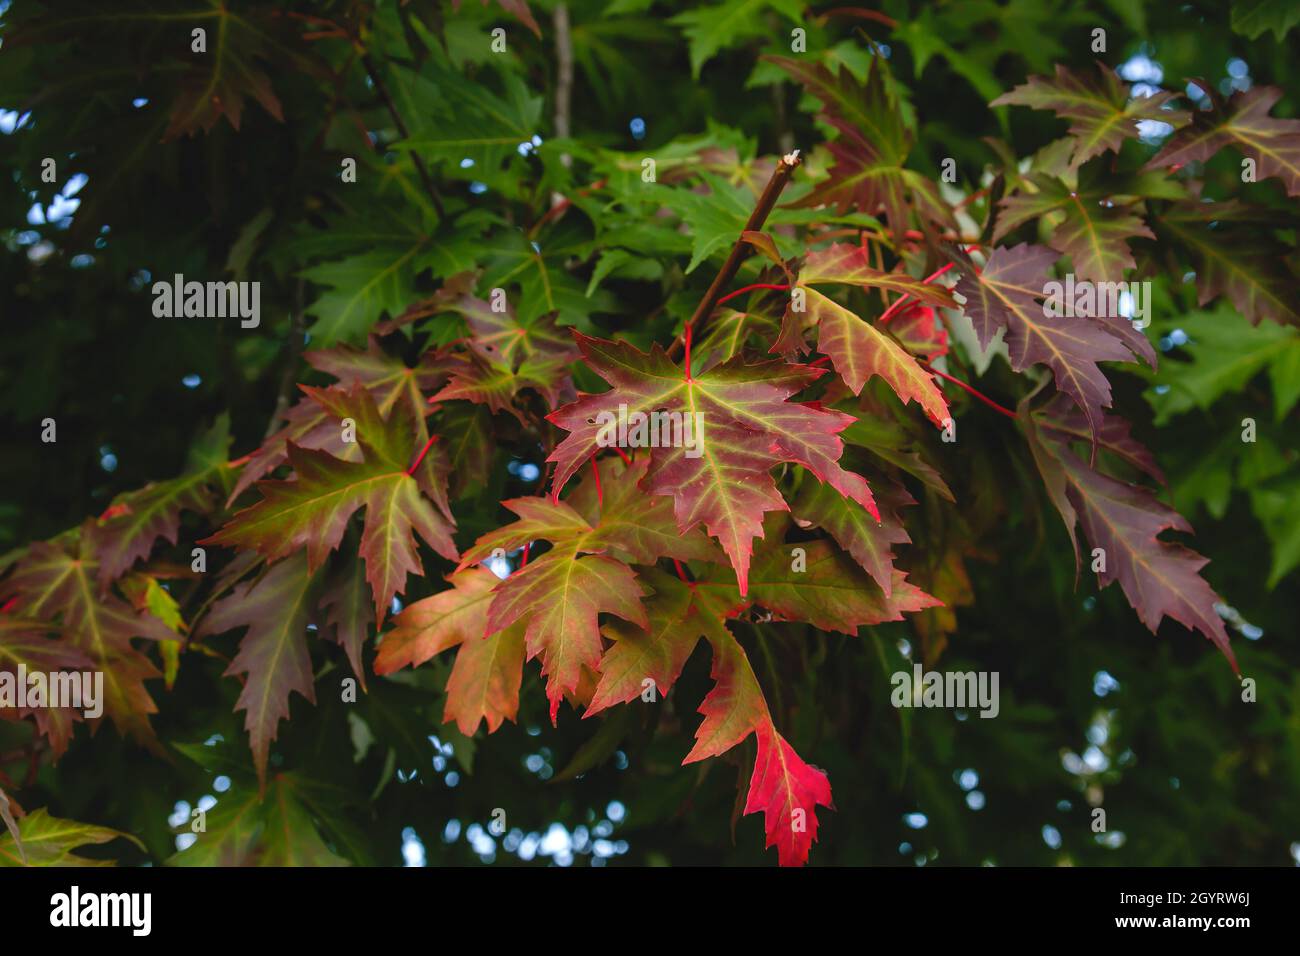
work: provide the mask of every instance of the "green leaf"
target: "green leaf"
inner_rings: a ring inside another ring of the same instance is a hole
[[[700,7],[674,16],[669,22],[681,25],[689,42],[692,76],[698,80],[702,66],[724,47],[735,45],[740,40],[769,35],[768,19],[764,14],[769,10],[777,12],[796,25],[804,14],[803,5],[795,0],[725,0],[720,4]]]
[[[1180,329],[1187,337],[1186,343],[1175,356],[1187,355],[1188,361],[1166,360],[1155,378],[1155,386],[1146,392],[1146,398],[1156,412],[1156,425],[1163,425],[1175,416],[1195,408],[1207,409],[1224,394],[1240,391],[1259,373],[1267,368],[1273,376],[1276,417],[1280,421],[1295,402],[1300,390],[1300,335],[1295,328],[1268,324],[1251,327],[1232,307],[1222,304],[1214,310],[1189,312],[1166,324]]]
[[[113,866],[113,862],[82,857],[71,852],[82,846],[106,844],[117,838],[128,839],[143,851],[146,847],[136,837],[113,829],[52,817],[42,807],[19,819],[16,827],[21,835],[21,848],[12,833],[0,834],[0,868],[21,866],[66,867]]]
[[[811,481],[802,481],[790,509],[800,525],[811,523],[827,531],[871,576],[887,598],[891,594],[894,577],[892,545],[907,543],[911,540],[897,514],[896,508],[915,503],[901,486],[886,486],[882,494],[880,482],[875,487],[877,501],[881,512],[881,520],[877,521],[858,504],[839,495],[825,485]]]
[[[1273,550],[1267,586],[1272,589],[1286,576],[1300,566],[1300,514],[1295,505],[1300,499],[1300,481],[1291,475],[1281,479],[1251,490],[1250,495],[1252,511],[1260,522],[1272,545]]]
[[[1255,40],[1268,30],[1272,30],[1276,40],[1280,43],[1291,28],[1300,22],[1300,8],[1289,0],[1234,0],[1231,7],[1231,25],[1234,32]]]
[[[225,794],[206,815],[205,829],[190,846],[167,859],[167,866],[242,867],[246,866],[295,867],[346,866],[350,862],[341,857],[326,843],[313,818],[319,819],[320,812],[305,781],[294,774],[278,773],[268,782],[264,797],[253,792]]]

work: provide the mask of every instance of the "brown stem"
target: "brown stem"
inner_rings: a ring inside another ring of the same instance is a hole
[[[732,281],[744,259],[751,253],[753,247],[742,238],[738,237],[725,262],[687,324],[698,339],[705,323],[711,314],[727,285]],[[791,179],[794,171],[802,162],[797,149],[781,158],[761,194],[745,226],[744,231],[760,231],[785,187]],[[680,335],[666,353],[673,359],[685,348],[685,331]]]
[[[410,131],[398,112],[368,52],[362,52],[361,60],[376,91],[384,103],[402,138],[410,139]],[[439,194],[421,157],[415,151],[411,151],[411,157],[426,191],[432,200],[440,220],[445,219],[445,211]]]
[[[553,23],[555,30],[557,73],[555,113],[555,135],[560,138],[567,138],[571,135],[570,122],[572,91],[574,74],[573,51],[568,10],[566,3],[559,3],[553,11]],[[567,153],[561,156],[562,163],[567,167],[571,165],[572,159]]]

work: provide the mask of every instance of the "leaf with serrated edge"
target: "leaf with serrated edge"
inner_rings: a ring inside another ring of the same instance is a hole
[[[1058,390],[1069,396],[1087,416],[1092,435],[1100,433],[1103,408],[1111,405],[1111,386],[1097,363],[1101,361],[1133,361],[1140,353],[1154,366],[1154,353],[1146,354],[1150,343],[1123,318],[1048,315],[1040,299],[1047,295],[1048,271],[1058,254],[1041,246],[1023,244],[995,249],[982,270],[976,271],[960,252],[957,258],[961,275],[955,290],[966,299],[963,309],[973,322],[982,348],[986,348],[998,330],[1004,328],[1012,370],[1020,371],[1032,364],[1044,364],[1052,371]]]
[[[444,722],[455,720],[460,731],[468,737],[474,734],[481,720],[486,722],[489,734],[495,732],[505,719],[516,720],[525,650],[524,628],[521,623],[487,636],[467,639],[460,645],[446,688],[447,696],[443,717]]]
[[[1236,672],[1238,668],[1225,627],[1214,606],[1222,602],[1198,572],[1208,560],[1183,545],[1162,540],[1158,537],[1165,529],[1191,533],[1191,527],[1181,515],[1159,501],[1150,490],[1114,478],[1090,467],[1069,448],[1071,435],[1052,430],[1049,409],[1025,416],[1032,452],[1070,534],[1078,520],[1090,544],[1105,551],[1105,568],[1097,573],[1101,588],[1117,580],[1143,623],[1155,634],[1163,618],[1168,616],[1190,629],[1198,630],[1225,655]]]
[[[938,426],[950,417],[947,404],[932,375],[922,368],[910,354],[889,335],[814,289],[807,290],[807,305],[818,326],[818,349],[830,357],[834,367],[854,393],[858,394],[869,379],[877,375],[886,381],[904,404],[914,400]]]
[[[830,784],[825,773],[805,763],[768,720],[757,727],[757,754],[744,809],[745,814],[762,811],[765,817],[766,847],[777,846],[780,866],[800,866],[806,863],[812,845],[817,839],[818,822],[815,811],[816,805],[833,808]]]
[[[159,747],[147,716],[158,711],[143,682],[161,675],[151,661],[132,647],[131,638],[140,637],[158,641],[175,640],[176,634],[150,613],[138,613],[114,594],[100,595],[94,581],[97,569],[88,523],[82,530],[79,555],[76,559],[57,546],[42,542],[34,543],[0,590],[0,605],[12,597],[18,598],[13,613],[49,622],[60,616],[63,637],[93,661],[96,668],[104,673],[104,712],[124,734],[129,734],[148,747]]]
[[[600,678],[595,694],[584,714],[585,719],[613,705],[630,701],[640,696],[646,689],[643,682],[648,679],[653,681],[660,695],[666,695],[676,681],[695,646],[708,628],[703,618],[694,608],[692,591],[679,579],[658,569],[648,569],[639,576],[641,581],[653,589],[654,594],[645,601],[649,624],[645,629],[614,620],[605,626],[602,632],[614,642],[601,659],[599,670]]]
[[[630,413],[677,412],[687,424],[697,412],[702,416],[702,435],[693,458],[685,447],[653,448],[644,488],[653,494],[673,496],[679,530],[684,532],[701,522],[721,543],[735,569],[742,593],[746,590],[752,540],[761,535],[763,513],[788,509],[769,472],[782,461],[798,463],[875,514],[875,505],[864,478],[841,468],[838,461],[844,447],[836,435],[853,420],[846,415],[786,400],[820,376],[820,370],[778,361],[746,366],[738,357],[690,378],[655,345],[648,355],[625,343],[575,335],[588,365],[614,387],[609,392],[585,396],[547,417],[570,432],[548,459],[557,463],[553,486],[559,488],[601,448],[602,428],[599,413],[617,416],[620,404]]]
[[[1224,146],[1234,145],[1256,162],[1258,179],[1276,177],[1282,181],[1290,197],[1300,196],[1300,119],[1276,119],[1267,114],[1283,94],[1282,88],[1270,86],[1253,86],[1247,90],[1235,92],[1225,103],[1215,90],[1207,87],[1213,109],[1193,113],[1191,125],[1175,134],[1143,168],[1151,169],[1181,166],[1193,161],[1206,161]]]
[[[432,506],[413,476],[405,472],[405,461],[415,453],[406,444],[412,431],[409,411],[399,404],[386,419],[381,418],[372,396],[358,385],[349,393],[330,393],[328,400],[335,410],[351,412],[365,460],[360,463],[343,461],[328,454],[287,444],[289,459],[296,473],[294,481],[260,481],[261,501],[237,513],[220,531],[199,543],[251,548],[273,561],[305,548],[310,569],[315,570],[340,544],[352,514],[364,506],[366,511],[360,548],[374,599],[377,625],[381,623],[394,595],[404,590],[407,574],[423,572],[412,534],[413,530],[438,553],[454,561],[457,556],[449,521]]]
[[[390,674],[405,666],[418,666],[445,650],[468,640],[484,638],[487,626],[487,611],[493,596],[492,591],[501,581],[487,568],[473,567],[455,572],[446,578],[452,587],[410,604],[394,620],[394,628],[384,636],[374,663],[375,674]]]
[[[814,524],[824,529],[867,571],[888,598],[893,586],[893,545],[910,543],[910,538],[897,515],[896,508],[915,503],[900,485],[887,486],[883,495],[877,485],[877,499],[881,509],[881,522],[876,522],[857,504],[841,497],[822,484],[805,481],[800,486],[795,498],[791,502],[791,510],[797,521]]]
[[[1058,63],[1055,78],[1033,76],[1025,83],[992,101],[991,106],[1018,105],[1054,110],[1059,117],[1073,121],[1069,131],[1074,140],[1071,167],[1077,167],[1090,158],[1107,151],[1118,151],[1125,138],[1139,137],[1138,121],[1157,120],[1177,127],[1187,122],[1188,113],[1163,109],[1164,104],[1176,94],[1161,91],[1150,96],[1131,96],[1128,88],[1110,67],[1098,62],[1096,73],[1075,72]]]
[[[280,721],[289,718],[290,694],[295,691],[315,704],[313,676],[306,638],[307,626],[315,609],[313,577],[305,556],[300,553],[271,566],[264,576],[237,585],[229,595],[216,603],[200,625],[200,635],[217,634],[239,627],[248,627],[236,655],[225,672],[226,676],[242,674],[247,676],[235,708],[246,712],[245,724],[263,791],[266,785],[266,768],[271,742],[276,738]]]

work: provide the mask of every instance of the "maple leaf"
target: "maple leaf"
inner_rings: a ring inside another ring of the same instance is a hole
[[[1021,413],[1031,449],[1049,493],[1070,534],[1078,562],[1079,552],[1074,527],[1081,523],[1088,542],[1101,549],[1103,562],[1097,572],[1101,588],[1118,580],[1130,604],[1154,635],[1166,615],[1203,635],[1222,651],[1236,672],[1238,668],[1223,622],[1214,607],[1222,601],[1198,572],[1209,560],[1182,545],[1159,539],[1160,533],[1169,530],[1191,533],[1189,522],[1145,488],[1113,477],[1091,467],[1071,450],[1071,442],[1083,426],[1074,410],[1057,399],[1029,415]],[[1136,466],[1151,473],[1154,464],[1128,433],[1126,424],[1111,425],[1107,442]]]
[[[492,434],[491,416],[488,410],[479,406],[463,404],[440,408],[437,425],[440,439],[430,450],[427,460],[431,460],[434,473],[441,487],[446,488],[451,495],[458,498],[481,489],[489,482],[494,447],[492,443],[484,440],[484,436]]]
[[[532,15],[526,0],[498,0],[501,8],[527,26],[537,37],[541,37],[540,27]],[[460,5],[464,0],[452,0],[453,11],[459,12]],[[489,4],[489,0],[482,0],[482,6],[486,8]]]
[[[230,441],[228,416],[223,416],[213,429],[203,436],[190,452],[184,474],[170,481],[149,484],[143,489],[117,496],[104,516],[94,525],[93,537],[98,566],[98,582],[102,593],[138,560],[148,556],[159,537],[176,545],[182,511],[205,513],[214,500],[214,483],[224,480],[227,471],[226,458]]]
[[[1252,86],[1249,90],[1237,91],[1225,102],[1214,88],[1202,81],[1196,84],[1210,97],[1211,109],[1193,112],[1191,124],[1174,135],[1144,168],[1151,169],[1181,166],[1194,161],[1204,162],[1225,146],[1234,145],[1255,163],[1258,178],[1278,177],[1283,183],[1289,196],[1300,196],[1300,119],[1275,119],[1267,114],[1283,94],[1282,88],[1270,86]]]
[[[524,424],[528,419],[514,401],[522,389],[529,388],[541,394],[551,408],[575,396],[566,361],[551,357],[524,360],[520,367],[512,369],[508,364],[489,362],[475,356],[458,356],[449,383],[429,400],[436,402],[463,400],[487,406],[491,412],[507,411]]]
[[[174,640],[179,636],[151,613],[138,613],[113,593],[101,595],[93,583],[98,569],[88,529],[82,528],[77,558],[58,546],[44,542],[33,543],[0,590],[0,604],[15,598],[12,614],[51,623],[57,619],[62,637],[93,662],[95,669],[104,672],[104,712],[124,734],[130,734],[146,746],[159,748],[147,716],[158,711],[143,682],[161,675],[151,661],[132,646],[132,638],[140,637],[158,641]]]
[[[473,736],[481,720],[486,722],[489,733],[495,732],[506,718],[514,722],[517,713],[525,652],[524,626],[517,624],[485,637],[476,637],[461,644],[446,686],[447,697],[443,717],[444,723],[454,719],[463,735]]]
[[[285,867],[336,867],[349,865],[349,861],[339,856],[322,837],[317,824],[323,815],[314,791],[322,788],[295,774],[282,772],[274,775],[267,783],[263,792],[228,793],[206,813],[203,837],[167,859],[167,866],[241,867],[254,866]]]
[[[315,610],[316,583],[305,554],[299,553],[271,566],[262,577],[236,585],[229,595],[215,603],[195,633],[199,638],[241,627],[249,628],[224,676],[247,675],[235,708],[246,712],[245,722],[262,790],[266,785],[266,768],[271,742],[276,738],[280,721],[289,718],[289,696],[295,691],[314,704],[313,676],[306,638],[307,627]]]
[[[0,672],[9,672],[16,681],[20,667],[26,667],[26,673],[42,673],[92,671],[95,665],[89,657],[70,643],[46,638],[47,634],[58,630],[57,626],[40,620],[17,617],[11,614],[0,614]],[[47,738],[55,761],[65,753],[72,737],[74,723],[83,720],[81,711],[71,707],[31,706],[17,707],[15,700],[0,708],[0,718],[11,719],[33,718],[39,733]]]
[[[700,615],[711,615],[708,636],[714,654],[711,675],[715,683],[698,710],[705,716],[696,733],[696,744],[682,763],[690,763],[724,753],[753,733],[757,734],[758,752],[743,813],[764,812],[767,847],[777,846],[779,863],[784,866],[805,864],[818,827],[816,805],[831,807],[831,789],[825,773],[804,763],[776,730],[756,677],[744,651],[721,621],[726,605],[706,600],[699,609]]]
[[[1172,204],[1152,219],[1159,234],[1179,243],[1190,253],[1195,270],[1199,305],[1204,305],[1221,295],[1226,295],[1236,309],[1256,325],[1265,317],[1282,324],[1300,324],[1300,313],[1295,304],[1300,293],[1300,284],[1286,262],[1288,247],[1270,238],[1269,231],[1283,224],[1271,219],[1269,213],[1230,200],[1219,202],[1193,201]]]
[[[865,289],[878,288],[905,295],[931,305],[954,308],[955,304],[948,290],[915,278],[903,272],[885,272],[871,266],[867,249],[861,245],[850,243],[839,243],[808,253],[798,271],[798,282],[803,285],[842,284],[855,285]]]
[[[904,308],[890,323],[888,331],[910,352],[932,362],[949,353],[948,333],[935,307],[918,302]]]
[[[387,416],[396,404],[407,405],[416,426],[410,441],[418,447],[429,437],[423,423],[427,405],[423,392],[436,388],[445,382],[450,369],[447,359],[435,352],[426,353],[414,368],[385,353],[372,335],[365,350],[346,345],[304,352],[303,358],[315,368],[338,379],[338,386],[345,391],[360,383],[371,393],[380,412]],[[301,447],[322,450],[348,460],[360,460],[360,450],[356,444],[345,442],[337,421],[327,408],[308,394],[282,415],[287,424],[265,440],[244,466],[227,502],[232,503],[258,480],[287,461],[286,443],[291,441]]]
[[[394,619],[394,628],[385,634],[374,663],[375,674],[390,674],[405,666],[418,666],[438,654],[467,640],[482,639],[487,632],[487,612],[493,597],[493,590],[501,580],[487,568],[471,567],[451,573],[446,579],[452,587],[408,605]]]
[[[513,304],[506,300],[501,309],[467,292],[459,295],[449,295],[438,311],[462,315],[470,334],[466,342],[477,361],[464,361],[453,366],[451,382],[430,401],[458,398],[488,405],[492,411],[509,410],[518,417],[520,413],[510,404],[521,388],[529,387],[540,393],[552,409],[576,396],[566,367],[579,355],[570,335],[556,327],[554,314],[542,315],[526,325],[519,321]]]
[[[1175,321],[1187,339],[1182,351],[1188,360],[1167,363],[1146,397],[1156,413],[1154,425],[1163,426],[1176,416],[1195,408],[1208,409],[1226,393],[1242,391],[1261,371],[1267,369],[1273,392],[1275,420],[1282,421],[1300,397],[1300,329],[1268,323],[1248,328],[1242,327],[1237,312],[1226,302],[1210,310],[1184,312]]]
[[[856,395],[873,375],[880,375],[892,388],[904,404],[914,399],[937,424],[948,418],[948,406],[932,375],[920,367],[912,356],[884,331],[811,287],[820,284],[849,284],[867,288],[882,288],[910,296],[922,303],[953,308],[955,304],[948,291],[899,272],[885,273],[869,265],[867,250],[856,244],[836,244],[809,254],[799,272],[799,285],[804,289],[809,324],[818,326],[818,350],[831,357],[833,366]],[[772,351],[788,352],[793,344],[802,344],[802,328],[796,333],[787,324]]]
[[[923,456],[923,448],[913,423],[893,414],[894,410],[865,392],[857,400],[862,409],[853,409],[857,419],[840,434],[845,443],[866,449],[873,455],[916,478],[945,500],[955,502],[955,496],[933,465]]]
[[[543,315],[555,314],[557,322],[566,325],[586,323],[591,312],[610,312],[618,310],[614,297],[607,291],[597,289],[588,296],[585,284],[573,275],[570,266],[574,260],[585,261],[591,256],[595,244],[583,229],[568,222],[562,222],[539,240],[529,240],[518,229],[496,234],[489,250],[491,257],[480,281],[485,288],[501,288],[517,283],[519,291],[513,298],[519,311],[518,320],[528,328]],[[515,145],[529,138],[539,126],[539,120],[534,118],[525,135],[514,140]],[[536,100],[540,111],[541,96]],[[458,149],[456,155],[461,156],[464,152]],[[476,88],[482,84],[466,84]]]
[[[191,134],[198,130],[210,131],[223,115],[235,130],[239,130],[246,97],[250,95],[277,121],[284,122],[282,107],[272,88],[270,80],[259,64],[284,53],[284,48],[269,43],[270,23],[252,19],[247,11],[237,14],[220,6],[215,6],[199,17],[218,21],[205,27],[206,42],[213,45],[210,49],[189,59],[191,66],[183,72],[176,84],[177,91],[164,141]]]
[[[363,690],[366,686],[365,670],[362,663],[362,648],[368,635],[370,611],[369,596],[360,561],[352,561],[329,581],[320,608],[325,611],[325,627],[321,632],[323,636],[331,637],[342,647]]]
[[[792,514],[800,525],[812,524],[824,529],[869,573],[886,597],[890,596],[894,578],[892,545],[910,543],[910,538],[897,515],[897,509],[915,503],[903,487],[897,484],[887,485],[884,494],[876,484],[876,496],[882,518],[878,523],[858,504],[840,496],[824,485],[806,481],[801,483],[795,497],[790,503]]]
[[[376,157],[366,172],[381,181],[375,205],[349,209],[347,216],[332,220],[325,231],[307,231],[289,240],[282,248],[298,262],[320,260],[297,273],[326,290],[306,307],[306,312],[318,318],[309,330],[312,342],[321,347],[341,340],[361,341],[371,332],[383,334],[405,323],[408,307],[419,306],[417,278],[428,272],[451,283],[487,252],[479,236],[481,229],[455,228],[448,224],[436,231],[428,225],[436,214],[421,195],[410,162],[388,164]],[[393,145],[402,151],[412,146],[411,138]],[[384,183],[392,183],[392,196],[384,196]]]
[[[489,302],[467,294],[457,299],[447,308],[463,316],[470,333],[468,344],[471,350],[487,361],[517,369],[524,361],[537,358],[550,359],[566,365],[579,356],[569,334],[556,327],[554,314],[542,316],[525,326],[517,318],[513,304],[506,300],[504,310],[495,310]]]
[[[722,591],[711,592],[707,589],[697,589],[695,603],[712,650],[711,678],[714,684],[698,708],[704,718],[695,734],[695,743],[683,761],[683,765],[722,755],[745,739],[770,717],[763,693],[745,652],[725,625],[725,618],[736,609]]]
[[[1019,105],[1052,110],[1060,117],[1072,121],[1069,132],[1074,139],[1070,168],[1076,168],[1089,159],[1107,151],[1118,151],[1125,139],[1136,138],[1140,135],[1138,123],[1143,120],[1156,120],[1177,127],[1188,122],[1188,114],[1182,111],[1166,110],[1163,106],[1176,95],[1168,91],[1130,98],[1129,89],[1112,69],[1098,61],[1096,74],[1076,73],[1058,62],[1054,78],[1035,76],[991,102],[990,106]]]
[[[417,666],[447,649],[460,646],[447,685],[443,722],[454,720],[463,733],[472,737],[481,719],[487,722],[489,733],[496,731],[504,719],[515,720],[524,659],[524,625],[520,623],[488,636],[488,612],[499,580],[493,572],[481,567],[469,567],[446,576],[452,587],[407,606],[395,619],[395,628],[384,636],[374,665],[376,674],[388,674],[408,665]]]
[[[687,561],[720,561],[721,557],[715,545],[697,527],[681,533],[676,526],[672,503],[662,496],[647,495],[640,489],[649,471],[650,461],[645,455],[625,463],[615,456],[597,459],[599,482],[584,479],[573,490],[565,502],[599,531],[599,540],[628,563],[651,564],[664,557]]]
[[[1023,244],[995,249],[982,270],[977,271],[958,249],[955,254],[961,276],[954,290],[965,298],[963,309],[973,322],[981,347],[986,349],[997,331],[1004,328],[1012,370],[1020,371],[1032,364],[1045,364],[1052,372],[1058,389],[1072,399],[1084,412],[1094,436],[1101,430],[1102,408],[1111,405],[1111,387],[1097,363],[1104,360],[1131,361],[1140,354],[1154,368],[1155,353],[1146,337],[1121,316],[1051,316],[1039,301],[1047,295],[1046,287],[1057,252],[1040,246]]]
[[[767,10],[777,11],[792,22],[798,23],[804,9],[796,0],[724,0],[719,4],[702,6],[674,16],[670,22],[682,25],[684,34],[689,42],[692,76],[698,80],[703,65],[725,45],[730,45],[742,38],[765,35],[767,20],[759,14]]]
[[[786,515],[772,514],[764,522],[764,545],[755,555],[749,596],[740,596],[732,583],[711,568],[696,583],[697,589],[720,589],[718,600],[733,607],[753,603],[768,609],[776,619],[806,621],[821,629],[856,635],[859,627],[902,620],[904,613],[918,612],[942,603],[906,580],[905,572],[890,567],[888,590],[874,582],[862,568],[828,540],[815,540],[783,544],[790,521]]]
[[[188,626],[183,619],[177,601],[155,576],[138,572],[132,572],[119,580],[119,586],[123,594],[137,611],[149,611],[177,635],[177,639],[160,642],[159,649],[164,662],[164,682],[167,690],[172,690],[179,671],[181,644],[180,637],[188,631]]]
[[[1287,33],[1300,19],[1300,10],[1284,0],[1248,0],[1233,5],[1231,11],[1231,24],[1233,31],[1254,40],[1271,29],[1277,41],[1281,42]]]
[[[678,216],[689,235],[691,257],[685,271],[689,275],[712,255],[729,250],[744,233],[765,180],[756,183],[751,181],[749,168],[738,164],[731,176],[716,175],[705,168],[692,169],[690,180],[675,187],[661,188],[654,194],[659,201]],[[798,222],[800,217],[816,219],[816,214],[776,208],[769,216],[768,226]]]
[[[764,56],[787,72],[824,103],[823,118],[841,134],[826,145],[833,161],[828,179],[816,185],[808,195],[790,205],[796,209],[828,204],[836,205],[842,213],[852,208],[873,216],[883,209],[893,234],[901,240],[914,210],[923,228],[929,229],[933,222],[955,230],[955,223],[932,180],[903,166],[912,147],[912,134],[905,124],[895,96],[886,86],[882,58],[873,56],[865,85],[860,85],[848,70],[842,67],[836,77],[824,65]]]
[[[404,590],[408,573],[423,573],[412,534],[413,530],[439,554],[453,561],[458,556],[450,535],[453,525],[431,505],[405,464],[415,453],[409,443],[414,424],[408,406],[398,403],[386,419],[381,416],[373,397],[359,383],[349,392],[303,388],[307,393],[340,418],[352,418],[365,461],[350,462],[287,442],[288,458],[296,474],[295,480],[258,482],[264,499],[236,514],[219,532],[201,542],[255,550],[272,562],[306,547],[308,567],[314,572],[339,545],[352,515],[364,506],[366,512],[360,547],[374,598],[377,625],[381,623],[394,595]]]
[[[604,553],[616,546],[629,550],[638,546],[637,533],[602,522],[593,526],[565,502],[533,497],[503,501],[521,520],[481,537],[462,559],[462,566],[488,558],[498,547],[507,550],[537,539],[550,540],[553,548],[512,574],[496,588],[488,613],[487,634],[494,634],[526,619],[525,641],[529,659],[541,657],[553,723],[565,693],[577,691],[583,668],[598,669],[602,648],[597,616],[603,612],[615,614],[644,628],[649,623],[638,598],[644,593],[628,565]]]
[[[752,541],[761,535],[764,512],[789,510],[771,478],[770,469],[781,462],[798,463],[873,513],[877,511],[866,481],[838,465],[843,446],[836,434],[854,420],[844,414],[786,400],[819,378],[821,370],[777,361],[746,365],[739,356],[699,374],[688,374],[670,361],[657,343],[648,355],[628,344],[574,334],[588,366],[614,387],[600,395],[587,395],[547,416],[549,420],[571,432],[547,459],[557,463],[553,487],[560,488],[600,447],[601,435],[610,430],[597,419],[601,412],[616,417],[623,406],[627,414],[665,411],[683,416],[681,422],[701,422],[697,456],[685,447],[654,448],[642,487],[654,495],[672,495],[678,528],[682,534],[701,523],[722,545],[736,571],[742,594],[746,591]]]
[[[766,847],[777,846],[780,866],[794,866],[806,863],[812,843],[816,842],[818,825],[815,809],[819,805],[833,809],[831,787],[825,773],[805,763],[769,720],[757,726],[757,755],[744,810],[745,814],[763,811],[765,819]]]
[[[616,458],[599,461],[600,493],[594,480],[581,482],[566,503],[536,497],[504,502],[521,520],[482,537],[462,558],[463,565],[484,559],[498,549],[509,550],[540,538],[551,541],[553,548],[515,572],[499,586],[493,574],[483,571],[474,588],[476,593],[496,585],[484,628],[490,635],[515,625],[535,601],[541,612],[533,611],[525,634],[529,659],[541,655],[554,719],[559,700],[566,694],[576,694],[584,670],[599,672],[602,648],[595,618],[599,611],[609,611],[644,629],[647,615],[635,597],[643,592],[625,562],[652,564],[662,556],[683,560],[713,560],[718,556],[715,547],[697,528],[679,535],[669,501],[640,492],[637,485],[647,472],[648,462],[643,458],[626,465]],[[618,587],[626,587],[632,599],[616,593]]]
[[[0,867],[37,866],[82,867],[104,865],[102,860],[78,856],[73,851],[85,845],[102,845],[119,838],[129,840],[142,851],[146,849],[143,843],[132,835],[112,829],[50,816],[44,808],[39,808],[21,818],[15,825],[21,837],[21,842],[11,833],[0,834]]]
[[[588,718],[616,704],[628,702],[640,696],[646,688],[643,682],[648,679],[653,680],[660,695],[666,695],[676,681],[701,636],[705,636],[716,623],[711,624],[709,615],[696,610],[694,590],[678,578],[653,567],[641,572],[639,580],[654,592],[644,601],[649,623],[645,629],[613,619],[601,630],[613,643],[604,653],[599,666],[600,680],[583,716]]]
[[[719,309],[701,337],[692,346],[693,367],[703,370],[742,354],[747,346],[765,346],[777,337],[781,327],[779,321],[762,308],[751,308],[743,312],[723,307]]]
[[[935,423],[940,425],[950,417],[947,402],[931,375],[902,346],[883,331],[813,288],[807,290],[808,311],[818,327],[818,350],[829,356],[836,370],[855,394],[859,393],[870,378],[877,375],[886,381],[903,403],[915,400]]]
[[[343,259],[325,262],[301,270],[298,275],[327,289],[307,307],[306,313],[317,317],[309,329],[314,341],[329,345],[340,340],[357,340],[363,337],[374,320],[384,313],[397,317],[410,300],[417,273],[423,271],[430,241],[427,236],[412,236],[404,242],[375,247]]]
[[[1021,193],[1004,198],[1000,203],[1005,213],[998,218],[993,238],[996,243],[1018,226],[1032,219],[1057,213],[1063,213],[1062,221],[1055,228],[1049,241],[1052,248],[1071,257],[1075,271],[1080,278],[1100,282],[1121,281],[1125,270],[1136,266],[1128,241],[1132,237],[1156,238],[1141,218],[1129,208],[1115,205],[1105,189],[1080,182],[1078,190],[1072,189],[1058,178],[1044,174],[1030,173],[1024,179],[1038,190],[1033,193]]]

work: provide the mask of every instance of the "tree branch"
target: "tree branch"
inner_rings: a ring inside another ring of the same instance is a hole
[[[557,4],[553,12],[553,23],[555,30],[555,37],[557,68],[555,115],[555,136],[564,139],[571,135],[570,123],[572,92],[574,73],[573,51],[569,17],[567,6],[564,2]],[[561,157],[562,164],[567,167],[572,165],[572,157],[564,153]]]
[[[732,281],[745,258],[752,252],[752,246],[739,236],[727,259],[687,324],[697,338],[702,331],[704,324],[718,303],[727,285]],[[745,226],[743,231],[760,231],[775,205],[781,193],[792,178],[793,172],[802,162],[798,149],[782,157],[760,196]],[[668,351],[669,358],[674,358],[685,348],[685,329]]]
[[[362,52],[361,60],[376,91],[384,103],[402,138],[410,139],[410,131],[398,112],[368,52]],[[446,219],[445,211],[439,194],[422,159],[417,152],[411,151],[411,157],[426,191],[431,198],[440,220]]]

